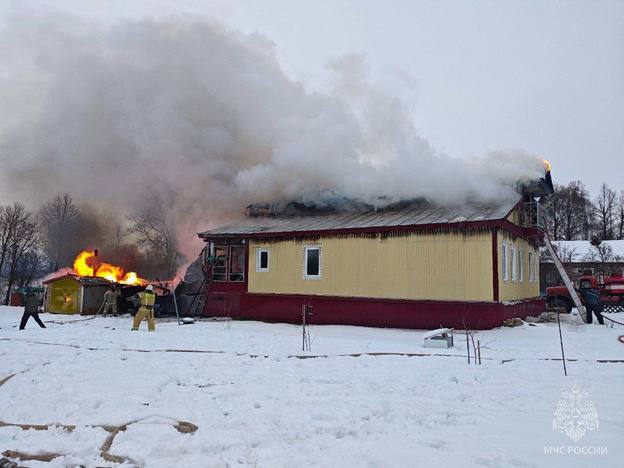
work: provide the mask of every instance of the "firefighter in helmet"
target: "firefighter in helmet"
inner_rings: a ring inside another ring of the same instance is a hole
[[[137,294],[140,302],[140,306],[139,309],[134,317],[133,322],[132,330],[138,330],[139,327],[144,318],[146,319],[149,331],[155,331],[154,309],[155,299],[156,297],[153,291],[153,285],[148,285],[144,291]]]
[[[115,285],[111,285],[110,289],[104,293],[103,314],[105,318],[109,311],[112,315],[117,316],[118,314],[118,300],[120,293]]]

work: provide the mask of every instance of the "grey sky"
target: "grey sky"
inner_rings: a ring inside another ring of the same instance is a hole
[[[603,180],[618,189],[624,189],[624,3],[619,1],[553,2],[471,2],[363,1],[290,1],[286,0],[238,1],[161,0],[107,1],[64,0],[60,1],[28,1],[32,6],[49,5],[83,16],[89,16],[104,21],[187,13],[220,19],[228,26],[247,32],[257,31],[273,41],[280,61],[287,73],[311,89],[323,90],[327,85],[324,67],[328,59],[353,52],[363,54],[372,68],[406,71],[414,80],[416,110],[413,117],[420,132],[436,146],[453,156],[468,157],[499,149],[521,149],[542,155],[553,162],[554,177],[559,183],[581,178],[594,193]],[[5,12],[13,2],[5,2],[0,9]]]

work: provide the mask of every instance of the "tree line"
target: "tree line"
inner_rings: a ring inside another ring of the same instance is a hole
[[[179,257],[176,247],[175,234],[168,225],[157,199],[150,200],[126,218],[123,226],[104,214],[84,208],[79,208],[68,193],[57,195],[34,212],[20,202],[0,206],[0,302],[9,304],[11,293],[17,289],[30,286],[38,279],[48,273],[54,272],[64,267],[71,267],[76,254],[95,245],[106,251],[106,261],[119,264],[129,271],[137,269],[143,274],[168,278],[174,274]]]
[[[592,197],[589,192],[581,181],[573,181],[565,185],[555,185],[553,195],[550,201],[550,212],[548,217],[547,228],[550,238],[556,240],[605,240],[624,239],[624,190],[617,191],[609,187],[606,183],[602,184],[597,195]]]

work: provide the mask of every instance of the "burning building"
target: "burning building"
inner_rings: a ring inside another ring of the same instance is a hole
[[[102,305],[104,293],[115,283],[122,291],[122,300],[142,289],[148,283],[134,272],[125,272],[121,267],[99,261],[98,250],[84,251],[77,255],[72,270],[68,269],[52,276],[43,281],[45,290],[44,295],[44,308],[46,312],[66,314],[97,314]]]
[[[405,203],[385,209],[348,212],[283,211],[277,214],[266,208],[250,207],[246,219],[198,234],[209,245],[205,251],[206,271],[210,274],[203,313],[209,316],[229,315],[242,318],[300,324],[303,305],[313,306],[312,323],[427,329],[441,326],[480,329],[500,326],[506,318],[531,316],[542,311],[544,304],[540,297],[538,244],[542,236],[543,214],[539,199],[553,190],[549,172],[544,179],[523,185],[517,199],[492,205],[466,205],[454,208],[437,206],[424,202]]]
[[[44,301],[44,309],[46,312],[66,314],[96,314],[99,310],[102,304],[105,291],[110,288],[111,282],[103,278],[83,276],[79,276],[68,273],[66,275],[58,276],[43,282],[45,288]]]

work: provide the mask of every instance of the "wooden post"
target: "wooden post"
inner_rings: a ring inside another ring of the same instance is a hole
[[[181,325],[180,317],[179,312],[176,295],[175,294],[175,288],[174,286],[171,290],[171,292],[173,296],[174,305],[176,314],[177,320],[178,325]]]
[[[302,323],[303,327],[302,338],[302,351],[305,351],[306,345],[306,306],[304,303],[302,306]]]

